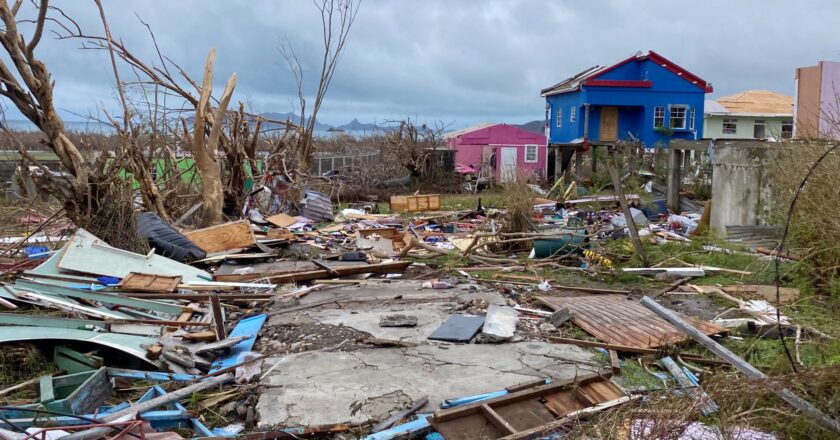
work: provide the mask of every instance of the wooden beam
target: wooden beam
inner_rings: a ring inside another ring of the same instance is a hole
[[[663,353],[661,350],[648,348],[625,346],[599,342],[549,336],[548,341],[556,343],[569,344],[584,347],[594,347],[621,352],[658,355]],[[687,354],[681,354],[680,357],[684,360],[702,364],[713,365],[729,365],[724,361],[703,358],[699,356]]]
[[[218,275],[213,278],[217,281],[245,281],[266,278],[272,283],[280,284],[293,282],[308,281],[325,278],[336,277],[326,270],[313,270],[291,273],[274,274],[270,273],[256,273],[237,275]],[[340,267],[333,267],[334,272],[341,276],[353,275],[365,273],[380,273],[399,272],[403,271],[412,264],[410,261],[396,261],[374,264]]]
[[[651,298],[646,296],[641,299],[642,304],[677,328],[690,336],[706,348],[729,362],[748,377],[754,379],[767,379],[768,376],[729,350],[701,332],[670,310],[661,305]],[[809,402],[795,394],[788,389],[774,386],[769,389],[792,406],[814,419],[823,427],[836,433],[840,433],[840,422],[826,415]]]
[[[616,374],[620,373],[620,364],[618,354],[616,350],[608,350],[611,367],[611,371],[612,370],[614,374]]]
[[[508,422],[497,413],[489,406],[486,404],[480,405],[480,411],[484,417],[490,421],[498,430],[507,435],[514,434],[517,432],[509,422]]]
[[[673,212],[679,214],[680,210],[681,165],[681,161],[683,152],[677,148],[672,146],[668,150],[667,190],[666,199],[667,208]]]
[[[628,204],[624,194],[620,173],[618,172],[614,151],[610,148],[607,160],[608,170],[611,176],[615,192],[623,212],[629,233],[637,255],[644,266],[648,266],[649,264],[634,221]]]
[[[218,294],[211,294],[210,297],[210,302],[213,319],[214,327],[218,341],[222,341],[226,338],[226,334],[224,322],[222,306]]]

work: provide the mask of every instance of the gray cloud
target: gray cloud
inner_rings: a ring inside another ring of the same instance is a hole
[[[520,0],[454,1],[432,0],[417,1],[364,0],[320,117],[321,121],[338,125],[354,117],[367,121],[414,117],[424,120],[442,120],[458,126],[485,121],[523,122],[543,118],[544,104],[538,95],[539,90],[591,65],[612,63],[638,50],[653,49],[714,84],[716,97],[751,89],[767,89],[793,95],[793,68],[840,57],[833,28],[840,20],[840,9],[830,0],[807,2],[713,0],[697,3],[665,1],[558,1],[544,2]],[[297,101],[294,83],[277,48],[287,40],[302,60],[309,92],[320,62],[320,17],[312,4],[304,0],[163,1],[159,0],[104,1],[112,32],[147,60],[155,60],[153,45],[135,13],[152,26],[162,50],[198,78],[208,48],[217,47],[216,88],[234,71],[240,76],[236,97],[259,111],[288,111]],[[51,69],[56,82],[56,99],[64,114],[96,112],[101,105],[112,108],[115,101],[106,53],[78,50],[80,42],[45,38],[38,50]],[[58,0],[53,2],[77,20],[86,31],[102,32],[93,1]]]

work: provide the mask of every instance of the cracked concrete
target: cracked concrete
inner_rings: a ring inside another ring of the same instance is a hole
[[[581,374],[598,370],[601,365],[592,353],[578,347],[540,342],[521,342],[498,345],[423,345],[411,348],[369,349],[346,352],[329,352],[315,351],[294,354],[280,358],[271,358],[263,364],[266,369],[278,362],[278,367],[262,381],[267,388],[260,398],[257,407],[260,427],[346,423],[362,423],[387,417],[391,412],[424,395],[430,396],[428,410],[436,408],[445,399],[494,391],[538,377],[569,379]]]

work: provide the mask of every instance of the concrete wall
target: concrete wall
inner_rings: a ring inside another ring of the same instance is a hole
[[[754,121],[758,119],[766,121],[766,127],[765,132],[767,137],[771,137],[777,139],[781,139],[782,127],[783,120],[792,121],[794,116],[776,117],[742,116],[720,115],[705,115],[704,120],[704,137],[711,139],[753,139],[754,129]],[[723,134],[723,119],[737,119],[736,134]]]
[[[788,145],[784,143],[770,143],[742,141],[717,141],[713,149],[712,160],[713,169],[712,190],[711,229],[718,235],[725,235],[727,225],[755,225],[766,224],[771,204],[773,190],[770,177],[772,166],[780,151]]]
[[[840,122],[840,63],[834,62],[823,61],[819,63],[821,68],[820,101],[820,134],[826,137],[840,140],[840,130],[837,126]]]

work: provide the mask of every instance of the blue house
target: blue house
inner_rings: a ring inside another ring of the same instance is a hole
[[[611,145],[618,141],[639,141],[649,148],[665,145],[669,139],[695,140],[702,138],[705,94],[713,91],[711,84],[652,51],[645,53],[639,52],[611,66],[595,66],[540,92],[546,100],[546,117],[548,144],[563,149],[575,148],[583,151],[590,145]]]

